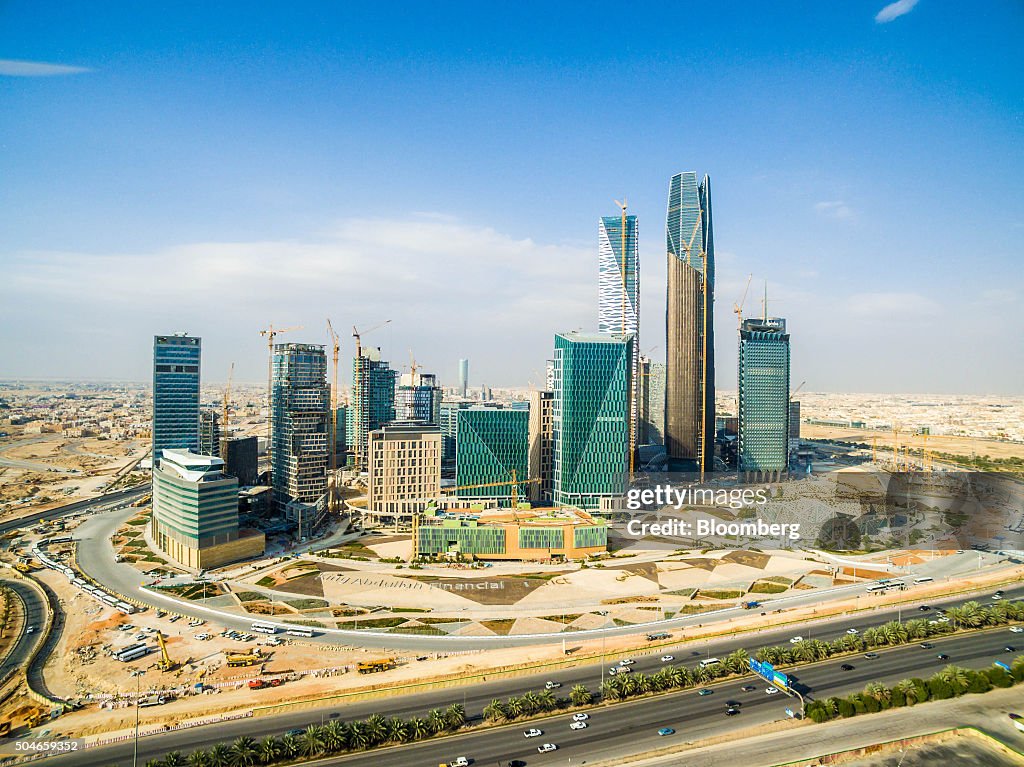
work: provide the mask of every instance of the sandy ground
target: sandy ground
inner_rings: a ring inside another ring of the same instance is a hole
[[[927,441],[928,451],[968,456],[975,455],[981,456],[987,455],[993,458],[1024,457],[1024,444],[992,441],[966,437],[953,437],[930,435]],[[801,423],[801,438],[809,440],[828,439],[849,440],[871,445],[873,437],[879,449],[885,447],[890,449],[894,443],[892,432],[842,427],[833,427]],[[924,443],[923,437],[900,433],[899,438],[900,447],[910,447],[912,455],[919,455]]]

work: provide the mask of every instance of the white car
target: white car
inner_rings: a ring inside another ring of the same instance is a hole
[[[570,724],[570,729],[575,730],[579,730],[587,728],[588,726],[586,722],[579,721],[575,721]]]
[[[35,632],[36,628],[34,625],[31,625],[26,628],[26,634],[30,634]]]
[[[795,644],[804,641],[803,637],[798,635],[791,638],[789,641],[791,644]]]
[[[936,620],[940,623],[946,623],[950,622],[950,620],[947,616],[943,615],[944,616],[941,616]]]
[[[460,756],[451,763],[452,767],[469,767],[469,759],[463,756]]]
[[[554,681],[549,681],[545,683],[545,689],[548,690],[558,689],[562,686],[561,683]]]
[[[779,693],[779,688],[772,686],[770,686],[765,689],[765,693],[768,695],[774,695]]]
[[[538,753],[545,753],[552,752],[557,750],[557,745],[549,743],[545,743],[537,748]]]
[[[849,635],[858,635],[859,633],[858,629],[854,628],[849,628],[846,633]]]
[[[205,641],[210,639],[210,635],[207,633],[200,633],[195,635],[195,639],[202,641]]]
[[[1012,626],[1009,630],[1013,633],[1017,634],[1024,633],[1024,627],[1018,626]]]
[[[589,720],[589,714],[582,712],[580,712],[573,715],[572,719],[577,722]]]
[[[993,595],[990,600],[997,601],[1001,600],[1004,598],[1000,595]]]
[[[665,663],[671,662],[674,660],[674,656],[670,655],[665,655],[660,657],[660,662]]]
[[[626,666],[630,666],[634,664],[636,660],[630,659],[624,659],[619,661],[619,666],[625,667]]]
[[[529,738],[538,737],[543,735],[543,731],[536,728],[532,728],[524,731],[524,737]]]

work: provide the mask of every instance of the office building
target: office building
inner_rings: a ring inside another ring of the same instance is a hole
[[[664,445],[666,365],[662,363],[656,363],[642,356],[639,366],[639,377],[637,383],[640,414],[640,445]]]
[[[459,393],[462,398],[466,398],[468,395],[469,379],[469,359],[459,359],[458,379]]]
[[[200,414],[200,428],[199,453],[203,455],[215,456],[220,454],[219,449],[221,435],[220,422],[220,415],[217,411],[210,409],[201,409]]]
[[[444,511],[431,508],[426,511],[416,530],[416,555],[426,557],[526,561],[578,560],[607,551],[607,528],[604,522],[596,519],[585,511],[570,508],[525,510],[521,509],[487,510],[455,509]]]
[[[439,425],[440,415],[440,408],[443,393],[434,374],[409,373],[401,376],[395,392],[395,420],[400,422],[419,421],[428,424]]]
[[[456,472],[457,497],[461,499],[494,498],[502,505],[511,505],[513,491],[511,482],[514,471],[516,479],[515,500],[527,500],[526,483],[528,476],[528,436],[529,414],[525,409],[478,407],[459,410],[457,417]],[[488,487],[473,487],[478,485],[492,485]]]
[[[739,403],[738,428],[738,454],[739,470],[748,481],[778,481],[788,468],[789,415],[790,339],[784,318],[743,319],[740,331],[738,371]]]
[[[790,456],[794,455],[800,448],[800,418],[801,410],[799,401],[790,401],[789,406],[789,452]]]
[[[625,492],[628,479],[629,424],[633,338],[631,334],[586,334],[570,332],[555,335],[554,388],[552,415],[553,463],[553,500],[556,505],[568,505],[590,509],[600,508],[602,498],[620,496]]]
[[[634,336],[631,375],[634,384],[630,412],[630,443],[634,450],[640,442],[639,425],[639,368],[640,339],[639,330],[640,270],[638,250],[638,225],[636,216],[626,215],[623,209],[622,216],[602,217],[599,222],[599,276],[598,327],[600,333],[630,334]]]
[[[330,390],[327,381],[327,360],[323,345],[288,343],[275,345],[272,364],[271,410],[273,444],[271,454],[272,481],[275,508],[297,527],[299,538],[309,535],[322,521],[326,510],[327,470],[329,455]]]
[[[164,449],[168,448],[198,451],[199,444],[201,339],[183,334],[154,336],[152,442],[152,458],[154,466],[158,463]]]
[[[208,569],[239,560],[261,555],[264,550],[264,534],[254,530],[240,530],[238,515],[238,480],[223,473],[224,462],[218,457],[200,455],[188,450],[164,448],[159,466],[153,471],[153,511],[150,523],[153,541],[159,549],[176,562],[193,569]]]
[[[530,484],[527,491],[528,497],[532,503],[550,502],[553,495],[553,391],[530,391],[529,408],[529,479],[541,480]]]
[[[346,433],[348,408],[344,405],[339,405],[335,412],[335,426],[336,430],[335,437],[335,451],[338,457],[337,464],[341,468],[344,464],[344,454],[346,451]]]
[[[665,446],[672,468],[679,470],[694,470],[703,473],[713,470],[715,406],[714,333],[714,254],[710,180],[706,175],[699,184],[695,172],[684,172],[671,177],[668,201],[666,243],[667,253]]]
[[[443,460],[454,460],[456,456],[458,411],[474,406],[475,402],[468,400],[445,400],[440,403],[439,414],[439,424],[442,432]]]
[[[363,528],[386,528],[392,530],[408,530],[412,528],[413,517],[423,511],[430,500],[440,497],[442,441],[440,427],[419,423],[393,423],[368,433],[368,462],[367,506],[362,518]]]
[[[248,437],[221,437],[219,454],[224,462],[224,473],[237,479],[240,487],[248,487],[257,485],[259,481],[258,470],[258,439],[255,435]]]
[[[352,387],[351,397],[347,414],[346,435],[349,452],[353,454],[353,463],[361,470],[365,469],[367,457],[367,436],[370,431],[374,431],[395,420],[395,386],[397,371],[391,369],[387,361],[382,360],[379,349],[363,348],[361,355],[353,358]]]

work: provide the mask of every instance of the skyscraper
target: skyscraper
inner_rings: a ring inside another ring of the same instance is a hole
[[[368,476],[366,508],[361,518],[364,527],[382,527],[397,530],[410,530],[413,525],[413,517],[421,513],[430,500],[440,497],[442,438],[439,426],[420,423],[400,423],[396,422],[370,432],[368,436]]]
[[[463,358],[459,360],[459,372],[458,379],[460,396],[466,399],[468,391],[469,369],[469,360]]]
[[[163,449],[170,448],[197,451],[199,447],[199,419],[201,339],[183,334],[154,336],[153,381],[152,457],[155,466],[160,459]]]
[[[599,275],[598,328],[601,333],[634,334],[631,381],[638,382],[639,350],[639,325],[640,275],[638,248],[638,224],[636,215],[626,215],[624,207],[622,216],[602,217],[599,222]],[[639,442],[639,416],[638,387],[634,384],[630,412],[630,442],[634,448]]]
[[[442,389],[438,386],[435,374],[411,373],[401,375],[395,394],[395,421],[404,422],[418,421],[427,424],[439,425],[440,409],[442,397]]]
[[[528,477],[528,435],[529,413],[523,409],[499,408],[478,406],[459,411],[457,416],[456,483],[458,487],[505,482],[510,482],[513,470],[517,478],[517,500],[527,500],[525,481]],[[457,491],[458,498],[497,498],[507,506],[510,501],[513,487],[512,485],[480,488],[467,488]]]
[[[591,509],[600,508],[601,498],[619,496],[625,492],[628,478],[629,422],[632,383],[631,378],[634,338],[632,334],[586,334],[571,332],[555,335],[554,392],[552,412],[553,472],[553,502]]]
[[[780,318],[743,319],[740,331],[738,366],[739,405],[738,428],[738,461],[740,470],[748,480],[763,481],[777,480],[788,468],[789,418],[790,337],[786,330],[785,320]]]
[[[301,535],[306,535],[322,520],[325,508],[329,446],[330,392],[327,380],[327,360],[323,345],[288,343],[275,345],[272,366],[271,408],[273,447],[271,454],[272,481],[275,505],[289,520],[298,525]]]
[[[220,414],[215,410],[203,408],[200,412],[200,432],[199,453],[203,455],[212,456],[220,455],[219,448],[221,435],[220,430]]]
[[[528,486],[528,496],[532,502],[550,501],[553,493],[553,391],[530,391],[529,408],[529,478],[541,480]]]
[[[640,444],[655,445],[664,445],[665,397],[666,369],[665,363],[656,363],[643,356],[640,361],[637,385],[639,391],[638,398],[640,410],[640,419],[639,440]]]
[[[349,449],[355,456],[355,463],[361,469],[365,469],[367,458],[367,433],[395,420],[395,383],[398,371],[391,369],[387,361],[382,360],[379,349],[363,348],[361,356],[353,357],[352,391],[350,404],[347,413],[346,436]]]
[[[714,288],[714,254],[710,180],[707,175],[699,184],[695,172],[684,172],[672,176],[668,199],[666,242],[667,256],[665,445],[673,467],[691,469],[704,473],[713,469],[715,426],[715,386],[713,312]]]

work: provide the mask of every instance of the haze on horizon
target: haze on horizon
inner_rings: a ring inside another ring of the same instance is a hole
[[[883,12],[884,3],[778,5],[757,15],[748,7],[652,7],[523,5],[496,11],[466,3],[411,9],[397,17],[373,9],[275,8],[240,15],[237,8],[155,8],[118,3],[51,8],[15,1],[0,8],[0,133],[0,322],[0,378],[149,380],[153,334],[186,331],[204,338],[203,382],[223,382],[233,360],[236,380],[263,381],[267,347],[257,331],[269,324],[306,327],[278,340],[327,344],[326,316],[343,337],[343,382],[353,350],[351,327],[393,322],[364,339],[400,369],[410,357],[452,386],[459,357],[471,359],[471,384],[498,387],[540,383],[555,331],[597,327],[597,221],[625,196],[639,220],[642,288],[641,347],[657,360],[664,356],[665,202],[670,174],[684,169],[711,174],[717,262],[716,326],[718,386],[735,389],[735,303],[753,272],[745,313],[759,314],[764,279],[768,280],[768,314],[786,316],[793,339],[793,379],[812,391],[1024,394],[1024,354],[1015,329],[1024,294],[1020,241],[1024,225],[1022,114],[1024,9],[1007,1],[973,10],[926,1]]]

